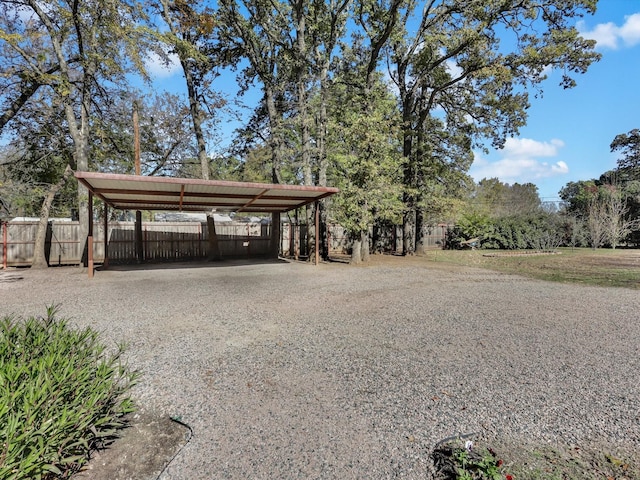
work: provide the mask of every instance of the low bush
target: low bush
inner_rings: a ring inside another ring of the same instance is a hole
[[[542,212],[523,215],[507,216],[493,218],[471,212],[463,216],[455,226],[448,233],[447,244],[449,249],[458,249],[467,246],[469,240],[477,238],[479,247],[485,249],[522,250],[528,249],[539,250],[553,250],[568,242],[566,231],[568,227],[559,215]]]
[[[97,332],[89,328],[81,330],[70,328],[66,320],[56,318],[56,308],[50,307],[45,318],[32,317],[25,320],[12,317],[4,317],[0,322],[0,478],[6,480],[68,478],[86,462],[90,451],[115,437],[117,430],[125,425],[125,415],[133,411],[133,403],[126,394],[136,381],[139,373],[131,371],[120,361],[125,347],[121,345],[111,353],[100,343]]]

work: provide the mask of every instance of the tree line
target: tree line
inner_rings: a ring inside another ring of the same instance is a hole
[[[615,248],[622,244],[635,247],[640,246],[640,130],[634,129],[627,133],[617,135],[610,146],[611,151],[620,153],[616,168],[602,174],[599,178],[569,183],[559,191],[562,201],[559,205],[541,202],[535,184],[505,184],[496,179],[484,179],[476,185],[469,198],[465,212],[458,217],[455,227],[449,231],[448,244],[449,248],[460,248],[468,244],[470,239],[476,239],[476,243],[484,248],[552,250],[560,246],[599,248],[603,246]]]
[[[473,159],[472,150],[490,144],[499,148],[526,123],[530,95],[539,95],[549,71],[560,72],[560,86],[569,89],[598,57],[594,41],[582,38],[575,27],[576,20],[595,11],[597,0],[221,0],[215,2],[192,0],[60,0],[0,0],[0,127],[2,134],[2,209],[44,212],[78,210],[82,226],[87,224],[87,191],[69,179],[67,168],[133,174],[132,108],[139,109],[143,174],[338,186],[342,191],[333,201],[320,204],[323,225],[329,214],[347,229],[354,245],[352,261],[367,259],[369,224],[402,224],[404,254],[422,251],[425,224],[458,219],[477,188],[467,174]],[[260,95],[228,152],[221,154],[213,148],[224,112],[231,112],[251,89]],[[180,64],[185,95],[149,91],[148,60]],[[239,90],[237,99],[220,94],[219,82],[233,82]]]

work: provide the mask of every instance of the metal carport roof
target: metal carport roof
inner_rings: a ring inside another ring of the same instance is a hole
[[[236,182],[165,177],[158,177],[77,171],[74,176],[89,189],[90,198],[94,195],[104,201],[111,208],[127,210],[195,211],[204,212],[216,211],[221,212],[247,212],[280,214],[315,202],[338,192],[337,188],[325,187]],[[88,206],[90,210],[87,243],[89,277],[93,277],[93,208],[91,200]],[[107,213],[109,208],[105,208],[104,223],[105,265],[108,264],[107,248],[108,242]],[[316,264],[318,264],[318,239],[316,235]],[[318,212],[316,208],[315,223],[318,231]],[[141,222],[137,219],[135,229],[139,229]],[[138,243],[141,235],[136,234]]]
[[[267,213],[286,212],[309,204],[338,192],[338,188],[309,186],[236,182],[166,177],[158,177],[76,171],[74,176],[99,198],[115,209],[134,210],[157,210],[239,212],[262,212]]]

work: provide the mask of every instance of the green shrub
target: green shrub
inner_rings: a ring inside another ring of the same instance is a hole
[[[528,249],[541,250],[554,250],[565,242],[566,228],[558,215],[544,212],[515,215],[492,218],[471,212],[463,216],[453,229],[449,230],[447,241],[448,247],[454,249],[464,247],[464,242],[473,238],[479,238],[480,248],[487,249],[520,250]]]
[[[138,374],[130,371],[120,361],[125,346],[120,345],[115,352],[109,353],[98,339],[98,333],[89,328],[78,330],[70,328],[65,320],[56,318],[56,308],[50,307],[45,318],[29,318],[25,320],[7,316],[0,321],[0,480],[67,478],[87,460],[90,450],[115,437],[117,430],[125,425],[124,415],[133,411],[132,400],[124,395],[136,381]]]

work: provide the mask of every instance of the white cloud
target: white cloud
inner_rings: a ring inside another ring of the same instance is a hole
[[[172,76],[180,71],[180,64],[177,55],[173,54],[169,54],[169,63],[168,63],[155,53],[150,53],[146,60],[145,65],[147,71],[151,77],[160,78],[166,78]]]
[[[535,140],[524,138],[507,138],[503,151],[505,157],[518,158],[543,157],[552,157],[557,155],[558,149],[564,146],[564,144],[561,140],[553,139],[549,142],[540,142]]]
[[[596,25],[593,29],[587,30],[584,21],[578,22],[577,27],[585,38],[596,40],[598,47],[617,49],[621,43],[627,46],[633,46],[640,43],[640,13],[636,13],[625,17],[625,22],[621,27],[612,22],[604,23]]]
[[[563,175],[569,172],[569,167],[564,161],[560,160],[553,162],[544,161],[540,158],[556,157],[564,144],[561,140],[553,139],[547,143],[525,138],[508,138],[504,148],[496,153],[502,158],[494,161],[485,158],[480,154],[474,151],[474,162],[469,172],[476,181],[486,178],[497,178],[506,183],[526,183],[541,179]]]
[[[620,29],[620,35],[624,42],[629,45],[632,46],[640,43],[640,13],[637,13],[627,17],[624,25]]]

